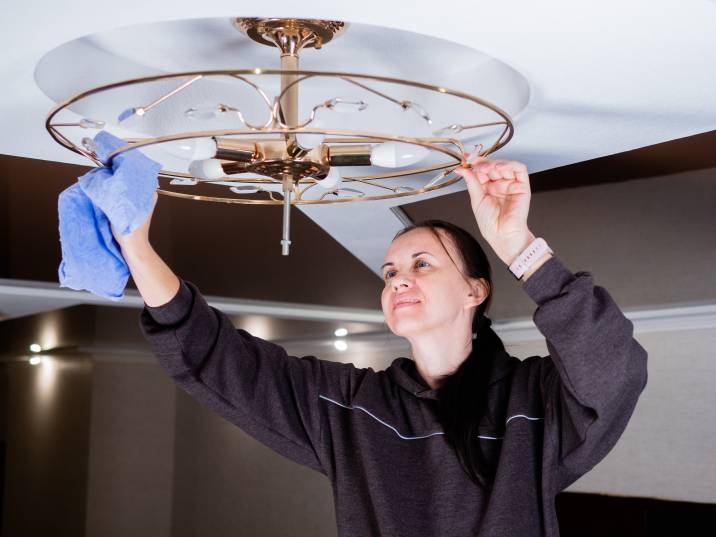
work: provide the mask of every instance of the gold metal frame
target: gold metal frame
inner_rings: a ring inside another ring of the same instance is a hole
[[[194,131],[152,138],[135,140],[110,154],[110,159],[129,150],[170,141],[202,137],[225,136],[243,136],[259,134],[272,134],[289,135],[299,133],[333,135],[341,138],[324,139],[324,143],[367,143],[381,141],[393,141],[418,145],[443,154],[450,158],[450,162],[436,166],[361,176],[343,176],[343,182],[363,183],[376,187],[393,190],[393,194],[331,199],[303,199],[304,192],[317,183],[312,179],[303,179],[296,184],[309,184],[300,192],[294,184],[294,197],[290,200],[290,204],[321,204],[376,200],[409,196],[444,188],[455,183],[460,177],[442,181],[435,185],[397,193],[395,188],[370,181],[406,176],[432,171],[445,170],[444,176],[464,162],[464,147],[461,141],[455,138],[422,138],[387,135],[361,131],[300,128],[290,128],[279,119],[280,101],[292,86],[312,77],[329,77],[340,78],[395,102],[394,98],[351,79],[384,82],[432,91],[468,100],[501,116],[504,120],[474,125],[459,126],[461,130],[483,127],[503,125],[503,129],[493,144],[478,154],[485,156],[504,146],[513,136],[514,128],[510,117],[505,111],[487,101],[460,91],[419,82],[381,76],[334,71],[291,70],[254,68],[254,69],[193,71],[135,78],[99,86],[74,95],[53,108],[46,120],[46,129],[57,143],[91,160],[99,166],[104,165],[95,155],[74,143],[58,131],[57,127],[75,126],[77,124],[53,123],[54,117],[75,102],[95,94],[130,85],[191,77],[189,81],[142,109],[145,111],[192,83],[204,78],[214,76],[230,76],[250,84],[259,91],[254,84],[243,78],[243,75],[273,75],[294,77],[290,83],[283,87],[271,111],[274,122],[280,128],[258,127],[252,126],[246,129],[228,130]],[[283,199],[274,198],[273,191],[263,190],[269,194],[269,200],[229,198],[188,194],[157,188],[161,194],[188,199],[229,203],[271,205],[284,203]],[[225,177],[215,181],[234,182],[238,184],[277,183],[272,179],[260,180]],[[189,174],[161,169],[159,176],[166,178],[192,178]],[[445,149],[445,144],[453,146],[456,150]]]

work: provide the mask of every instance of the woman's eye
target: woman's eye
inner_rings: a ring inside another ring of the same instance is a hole
[[[392,277],[393,272],[395,272],[394,270],[390,270],[386,272],[384,277],[383,278],[387,280],[388,279]],[[423,259],[418,259],[415,263],[416,268],[420,263],[424,263],[428,266],[430,266],[430,263],[429,263]]]

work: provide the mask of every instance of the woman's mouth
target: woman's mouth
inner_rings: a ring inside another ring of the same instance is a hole
[[[395,309],[403,308],[416,305],[420,303],[420,301],[406,301],[404,302],[395,303],[394,308]]]

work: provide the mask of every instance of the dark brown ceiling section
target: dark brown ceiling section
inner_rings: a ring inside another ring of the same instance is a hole
[[[654,177],[716,167],[716,130],[642,148],[582,162],[537,173],[531,176],[532,192],[559,189]]]
[[[280,255],[281,208],[193,202],[161,195],[150,230],[153,246],[178,275],[197,284],[205,294],[235,297],[380,309],[381,280],[300,211],[292,210],[291,233],[291,256]],[[60,255],[57,210],[57,195],[90,168],[66,164],[0,155],[0,278],[56,281]],[[606,183],[716,167],[716,130],[639,149],[533,174],[530,178],[533,192]],[[451,220],[479,236],[465,191],[402,206],[413,220],[450,215]]]
[[[678,139],[638,149],[536,173],[530,175],[530,184],[532,192],[536,192],[578,187],[654,177],[696,170],[716,167],[716,130],[706,133]],[[431,218],[444,218],[448,214],[450,221],[470,231],[476,236],[480,236],[469,203],[469,196],[466,190],[452,194],[401,206],[413,221],[418,221]],[[504,158],[509,158],[509,145]]]
[[[281,207],[257,207],[192,201],[160,195],[151,225],[150,236],[154,248],[178,275],[194,283],[207,295],[380,309],[381,280],[329,235],[296,208],[291,213],[291,252],[289,256],[281,256]],[[32,159],[0,155],[0,278],[58,282],[57,270],[61,259],[57,210],[57,200],[60,193],[88,171],[87,167]],[[135,289],[131,278],[127,286]]]

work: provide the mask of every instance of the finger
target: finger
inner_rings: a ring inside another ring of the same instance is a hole
[[[480,184],[483,185],[489,182],[491,180],[490,179],[486,173],[484,173],[478,172],[476,175]]]
[[[523,165],[522,167],[518,167],[515,171],[515,178],[519,181],[525,183],[529,186],[529,177],[528,172],[526,166]]]
[[[496,164],[496,168],[502,173],[505,178],[517,180],[524,183],[524,182],[528,183],[529,179],[528,175],[527,168],[524,164],[516,161],[501,161]]]
[[[469,167],[459,166],[454,169],[453,172],[462,177],[467,181],[467,180],[472,178],[476,178],[475,174],[475,170]]]
[[[491,173],[495,173],[496,169],[495,166],[495,162],[485,159],[483,161],[477,162],[471,167],[473,171],[476,175],[483,174],[486,176],[484,177],[492,178]]]
[[[474,206],[479,206],[485,195],[484,187],[481,185],[482,181],[475,175],[471,169],[463,168],[456,168],[454,172],[464,178],[471,200],[471,204]]]
[[[479,167],[472,166],[474,167],[460,167],[453,170],[457,173],[459,169],[465,171],[477,180],[479,184],[483,185],[489,181],[489,177],[482,171],[485,168],[478,166]]]

